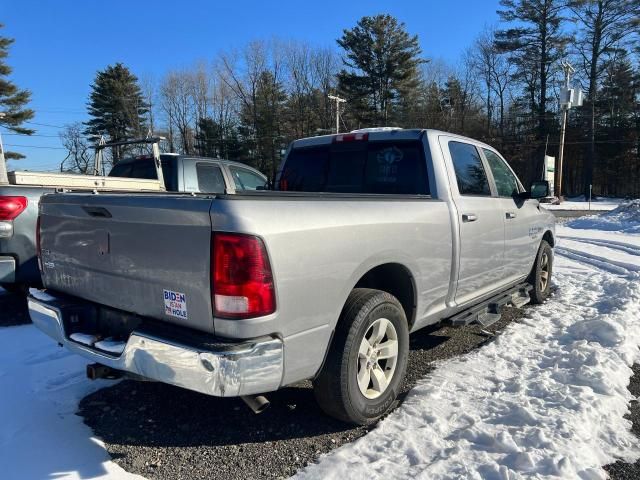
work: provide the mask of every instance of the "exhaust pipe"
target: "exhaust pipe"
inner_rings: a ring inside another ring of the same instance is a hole
[[[97,363],[92,364],[88,364],[86,368],[86,374],[88,378],[92,380],[103,379],[108,379],[112,380],[119,379],[123,374],[121,371],[113,369],[107,366]]]
[[[270,402],[264,396],[260,395],[250,395],[246,396],[242,396],[240,397],[255,414],[259,414],[265,411],[270,406]]]

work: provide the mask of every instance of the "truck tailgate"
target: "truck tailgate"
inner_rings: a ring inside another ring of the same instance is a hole
[[[105,195],[65,193],[45,196],[42,201],[40,222],[43,281],[45,287],[118,309],[213,333],[213,321],[210,292],[211,198],[156,194]]]

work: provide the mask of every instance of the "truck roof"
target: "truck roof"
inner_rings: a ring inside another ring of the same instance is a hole
[[[367,134],[369,140],[379,141],[386,140],[417,140],[424,134],[430,136],[434,136],[445,135],[455,137],[461,140],[469,141],[491,147],[480,141],[453,133],[443,131],[434,129],[407,129],[396,127],[375,127],[371,128],[364,128],[338,134],[334,134],[303,138],[293,141],[291,147],[298,148],[329,144],[333,142],[335,138],[349,136],[356,136]]]

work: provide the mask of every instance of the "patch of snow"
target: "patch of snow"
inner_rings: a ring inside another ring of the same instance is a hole
[[[74,333],[69,336],[70,339],[78,343],[89,346],[93,346],[96,341],[100,338],[96,335],[87,334],[77,332],[79,333]]]
[[[107,385],[104,381],[91,382],[86,379],[85,370],[87,362],[80,357],[58,346],[32,325],[0,328],[0,454],[1,478],[10,480],[25,479],[139,479],[143,478],[128,473],[111,461],[101,442],[94,438],[91,431],[75,413],[82,398],[94,391]]]
[[[607,211],[615,209],[620,204],[626,200],[619,198],[610,198],[600,197],[592,201],[590,205],[583,195],[566,199],[561,204],[556,205],[545,203],[541,203],[541,206],[549,210],[582,210],[586,211],[590,210],[595,211]]]
[[[610,212],[601,215],[584,217],[578,218],[567,223],[568,226],[574,229],[589,229],[596,230],[615,231],[632,234],[640,234],[640,199],[636,199],[622,204]]]
[[[56,298],[47,293],[46,292],[46,291],[35,288],[30,288],[29,290],[29,294],[36,299],[40,300],[44,302],[52,301],[56,300]]]
[[[94,347],[101,350],[115,354],[121,354],[124,350],[126,346],[126,342],[118,340],[114,340],[113,338],[108,338],[103,340],[99,341],[94,344]]]
[[[296,475],[301,479],[361,479],[412,478],[435,479],[455,478],[483,479],[558,478],[605,479],[607,475],[602,466],[620,459],[631,462],[640,458],[640,440],[630,432],[631,423],[624,416],[633,397],[627,389],[632,366],[640,357],[640,236],[590,230],[578,230],[560,226],[554,277],[556,292],[544,305],[529,309],[525,319],[510,326],[491,343],[468,355],[438,363],[434,371],[416,385],[402,405],[367,435],[322,457]],[[613,214],[620,220],[624,209]]]

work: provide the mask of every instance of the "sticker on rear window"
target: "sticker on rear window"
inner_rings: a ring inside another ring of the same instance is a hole
[[[188,319],[186,294],[169,290],[164,290],[164,298],[165,314],[171,316],[184,319]]]

